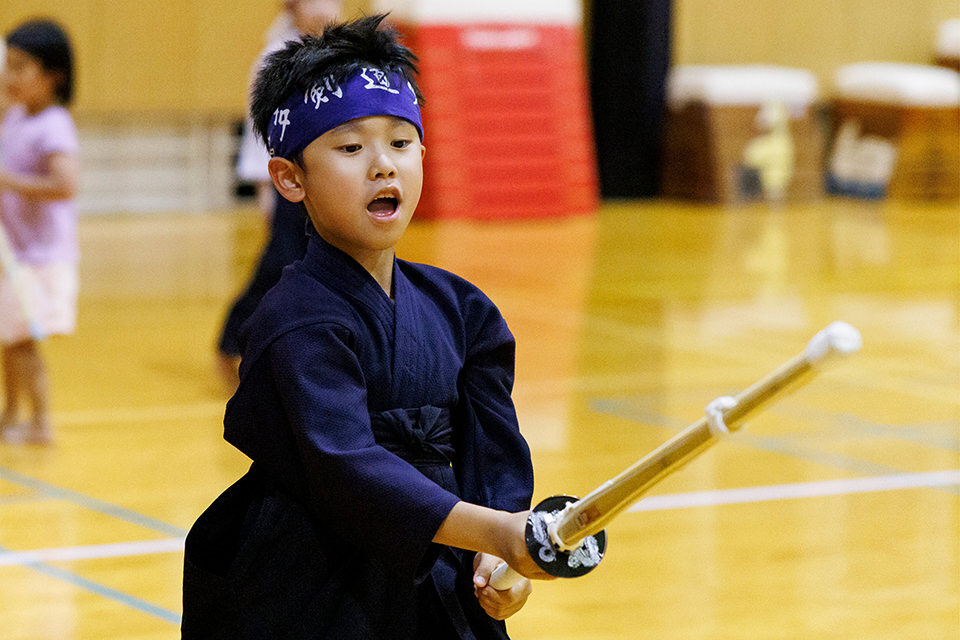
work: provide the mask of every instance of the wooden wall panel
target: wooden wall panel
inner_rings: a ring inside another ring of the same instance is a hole
[[[91,97],[90,107],[100,110],[148,110],[153,108],[176,109],[190,105],[193,100],[190,75],[198,71],[198,65],[191,69],[186,67],[189,33],[180,27],[186,24],[186,7],[182,1],[151,4],[151,11],[145,11],[141,2],[115,2],[108,6],[100,5],[97,10],[101,17],[95,24],[95,51],[97,63],[93,65],[92,87],[97,93]]]
[[[933,61],[937,27],[941,21],[960,16],[956,0],[919,0],[915,2],[891,0],[742,0],[737,3],[718,3],[711,0],[675,0],[674,57],[677,64],[742,64],[759,63],[801,67],[816,72],[825,89],[831,87],[834,69],[845,64],[867,60],[879,60],[928,64]]]
[[[127,112],[221,113],[232,117],[243,112],[250,66],[263,45],[263,34],[281,5],[259,0],[168,0],[158,3],[141,0],[9,0],[0,5],[0,27],[6,32],[26,17],[53,16],[69,29],[77,53],[78,73],[76,111],[88,114]]]
[[[263,34],[281,6],[279,0],[167,0],[159,3],[146,0],[4,0],[0,5],[0,28],[5,32],[26,16],[49,15],[57,17],[70,29],[79,57],[76,111],[108,114],[116,111],[195,112],[237,115],[243,113],[249,68],[263,44]],[[719,3],[712,0],[676,0],[674,57],[678,64],[774,63],[811,69],[826,83],[838,65],[868,59],[932,62],[936,28],[941,20],[958,16],[956,0],[745,0],[735,3]],[[369,0],[345,0],[345,11],[348,16],[369,9]]]

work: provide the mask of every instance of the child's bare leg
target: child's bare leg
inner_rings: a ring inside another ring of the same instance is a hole
[[[4,393],[4,408],[0,418],[0,435],[16,423],[19,408],[20,386],[14,361],[15,357],[13,346],[5,345],[2,349],[3,383]]]
[[[31,340],[25,343],[24,352],[24,367],[26,375],[27,388],[32,407],[32,416],[27,441],[45,445],[53,440],[49,414],[49,378],[46,365],[42,357],[39,345],[36,341]]]
[[[49,416],[49,387],[47,370],[41,355],[38,342],[32,340],[26,340],[11,347],[12,351],[11,361],[16,383],[25,392],[30,402],[32,413],[30,422],[18,440],[34,444],[49,444],[52,440],[52,432]]]

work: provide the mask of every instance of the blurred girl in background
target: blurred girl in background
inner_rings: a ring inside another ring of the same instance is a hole
[[[0,347],[2,351],[4,405],[0,418],[0,437],[7,441],[49,445],[53,438],[49,414],[49,375],[38,343],[47,336],[71,334],[75,329],[78,286],[77,214],[74,200],[78,181],[78,138],[75,124],[67,108],[73,95],[73,52],[68,35],[58,24],[47,20],[32,20],[19,25],[5,36],[6,49],[3,82],[7,107],[0,122],[0,241],[6,248],[0,280]],[[29,421],[20,422],[24,405],[29,405]]]

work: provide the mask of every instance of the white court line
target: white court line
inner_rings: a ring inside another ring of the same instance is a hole
[[[652,511],[694,507],[758,502],[776,500],[816,497],[954,485],[960,484],[960,470],[941,471],[815,482],[777,485],[646,497],[628,510],[633,511]]]
[[[43,549],[23,552],[11,551],[0,552],[0,566],[25,565],[40,563],[58,562],[144,555],[177,552],[182,552],[184,547],[184,538],[167,538],[165,539],[95,545]]]
[[[632,507],[629,511],[650,511],[803,498],[956,485],[960,484],[960,470],[942,471],[816,482],[778,485],[647,497]],[[38,563],[59,562],[180,552],[184,549],[184,538],[167,538],[155,540],[45,549],[21,552],[11,551],[0,552],[0,566],[23,565]]]

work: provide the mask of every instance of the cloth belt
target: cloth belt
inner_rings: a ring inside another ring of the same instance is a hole
[[[455,455],[450,409],[427,405],[419,408],[397,409],[370,413],[371,424],[375,440],[379,445],[410,463],[426,476],[447,490],[459,495],[459,490],[452,465]]]

